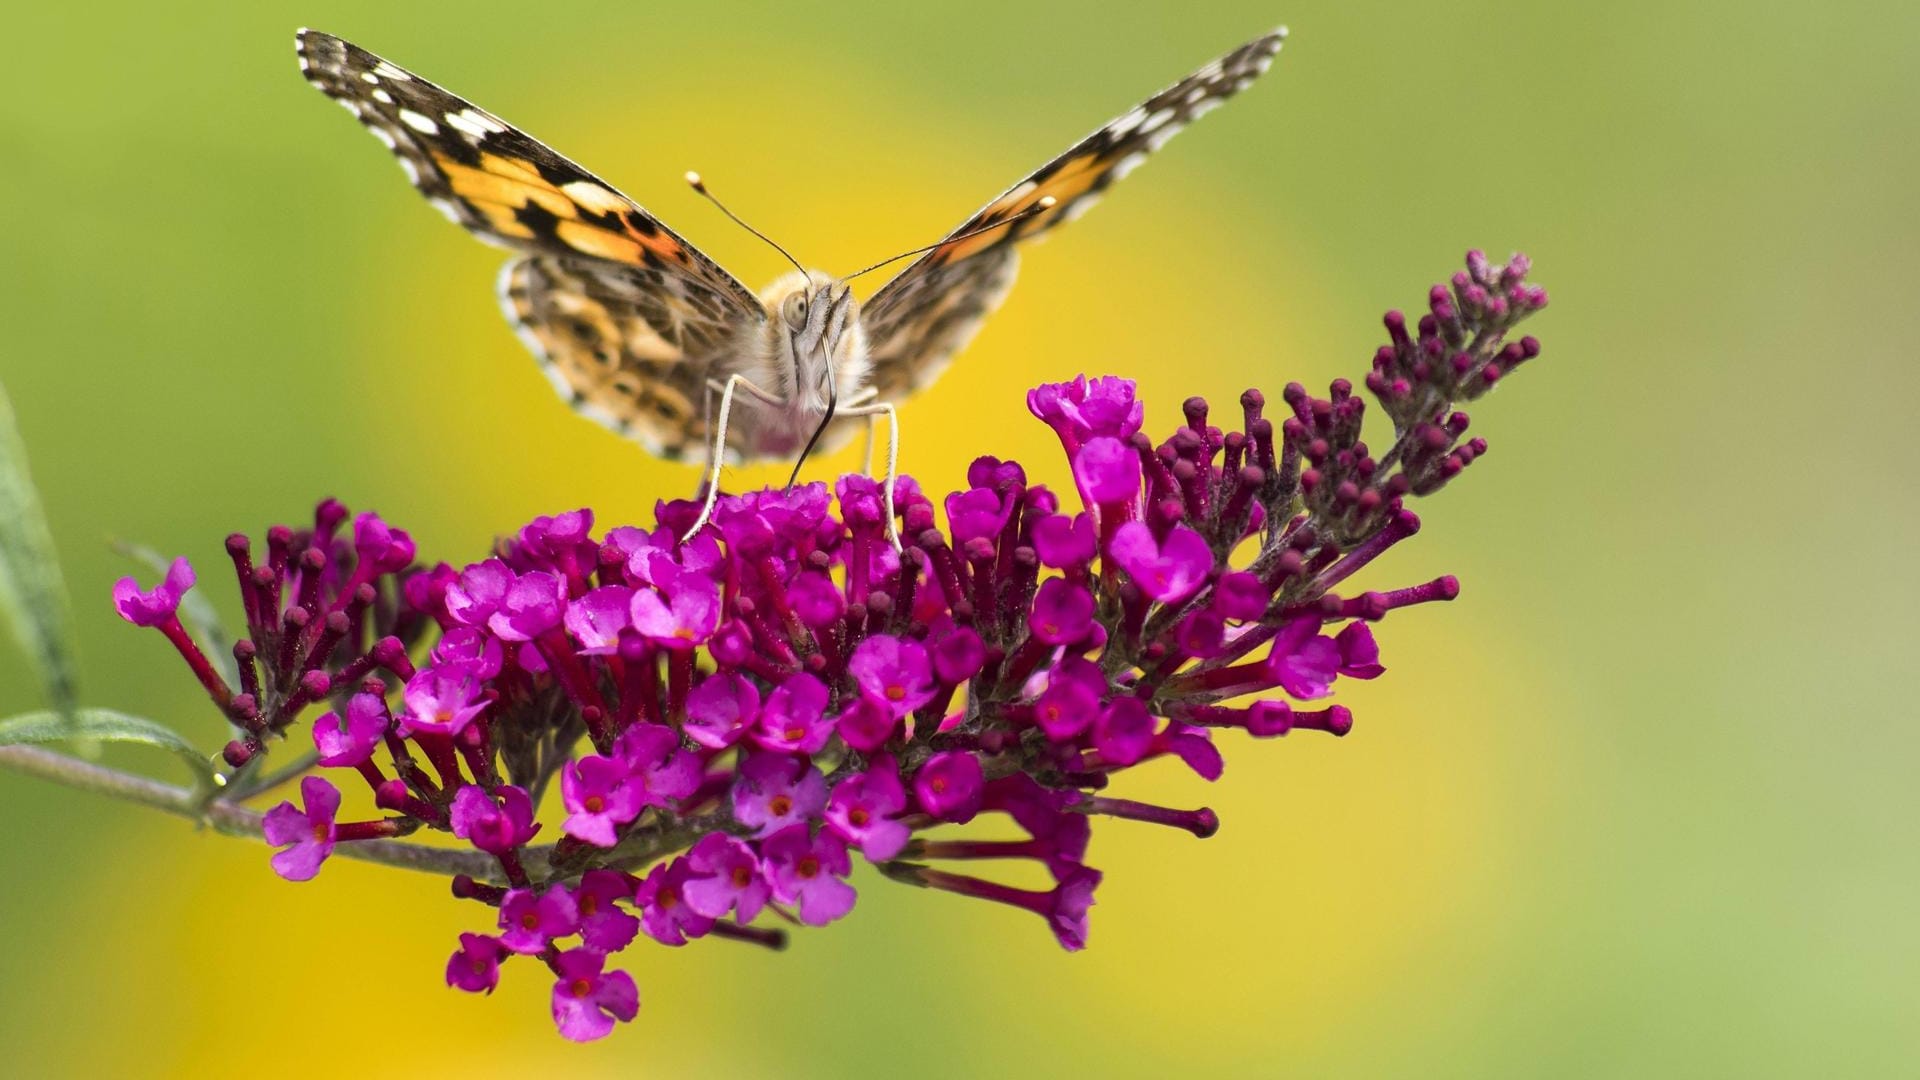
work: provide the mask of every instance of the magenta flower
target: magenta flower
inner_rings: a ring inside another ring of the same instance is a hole
[[[1141,468],[1138,452],[1118,438],[1100,436],[1089,440],[1072,456],[1072,471],[1078,489],[1089,506],[1126,506],[1140,495]]]
[[[1384,673],[1384,667],[1379,664],[1379,650],[1369,627],[1364,622],[1354,621],[1334,637],[1339,655],[1339,675],[1366,680],[1375,678]]]
[[[710,749],[723,749],[738,741],[745,732],[747,723],[757,716],[760,705],[760,692],[748,679],[736,673],[718,673],[699,683],[688,696],[683,731],[695,742]]]
[[[1214,557],[1206,539],[1184,525],[1175,525],[1163,543],[1156,542],[1148,526],[1140,522],[1127,522],[1119,527],[1109,546],[1108,555],[1129,574],[1148,596],[1163,603],[1177,603],[1193,595],[1205,582],[1214,564]]]
[[[835,729],[848,746],[863,753],[871,753],[880,750],[900,727],[900,720],[886,704],[864,695],[859,695],[852,698],[840,715],[835,718]]]
[[[1098,666],[1082,657],[1064,656],[1054,669],[1046,687],[1035,701],[1033,708],[1035,721],[1053,742],[1064,742],[1076,738],[1090,726],[1100,711],[1102,696],[1106,689],[1106,681]]]
[[[562,579],[541,570],[517,576],[487,621],[488,630],[505,642],[531,641],[562,624],[567,608],[566,586]]]
[[[1097,553],[1096,539],[1091,517],[1086,513],[1070,516],[1055,514],[1040,518],[1033,526],[1033,540],[1037,555],[1044,565],[1060,569],[1084,567]]]
[[[1093,746],[1105,762],[1118,766],[1132,765],[1145,758],[1152,745],[1157,724],[1146,704],[1137,697],[1123,695],[1113,698],[1094,720]]]
[[[978,632],[971,627],[955,623],[950,615],[940,615],[932,621],[928,629],[927,648],[936,678],[942,683],[956,686],[969,680],[981,670],[986,660],[986,648]]]
[[[327,767],[352,767],[368,761],[390,726],[391,720],[384,698],[376,694],[362,693],[350,698],[344,720],[335,712],[328,712],[315,721],[312,734],[320,765]]]
[[[1044,384],[1030,391],[1027,398],[1029,411],[1056,431],[1069,455],[1088,439],[1098,436],[1126,439],[1139,429],[1144,417],[1144,403],[1135,398],[1135,385],[1131,380],[1109,376],[1089,380],[1082,374],[1069,383]]]
[[[460,945],[449,959],[446,971],[446,981],[448,985],[465,991],[491,994],[498,984],[501,960],[509,953],[495,937],[471,933],[462,933],[459,938]]]
[[[1252,620],[1263,616],[1271,597],[1271,591],[1256,574],[1244,571],[1236,571],[1222,575],[1215,584],[1212,596],[1212,607],[1223,619]]]
[[[622,971],[604,971],[605,955],[591,948],[576,948],[558,954],[551,963],[557,976],[552,995],[552,1015],[561,1035],[575,1042],[593,1041],[610,1033],[616,1020],[628,1023],[638,1015],[639,999],[637,987],[630,975]]]
[[[1267,663],[1268,676],[1295,699],[1309,700],[1327,696],[1340,671],[1342,653],[1333,638],[1315,635],[1321,624],[1317,618],[1303,617],[1288,624],[1274,640]]]
[[[567,835],[602,848],[612,848],[617,841],[619,829],[634,820],[645,807],[643,784],[629,775],[625,762],[591,754],[569,763],[562,770],[562,801],[569,814],[562,827]]]
[[[816,630],[827,628],[840,619],[846,612],[846,600],[841,590],[826,573],[810,570],[798,574],[788,587],[789,605],[804,625]]]
[[[692,794],[699,785],[702,773],[701,761],[697,755],[681,747],[679,738],[671,729],[658,724],[636,723],[623,732],[615,746],[615,755],[639,785],[643,805],[665,807]]]
[[[122,618],[137,626],[156,627],[177,619],[177,609],[184,595],[197,581],[189,561],[183,557],[173,560],[162,582],[150,591],[141,591],[136,580],[130,576],[121,578],[113,588],[113,598],[116,609]]]
[[[750,755],[740,767],[732,795],[733,814],[737,821],[756,830],[755,835],[762,837],[793,824],[803,824],[819,816],[826,803],[826,783],[818,770],[805,761],[773,753],[761,753]]]
[[[501,673],[504,661],[504,650],[499,640],[476,628],[463,626],[456,626],[446,630],[429,655],[434,665],[471,664],[467,669],[484,681],[494,679]]]
[[[977,756],[965,751],[945,751],[932,756],[915,775],[914,790],[917,802],[927,814],[944,821],[962,823],[969,821],[980,810],[984,781],[983,771]]]
[[[948,496],[945,503],[954,543],[960,546],[975,538],[996,539],[1016,508],[1014,501],[987,487],[975,487],[963,492],[958,492]]]
[[[606,953],[621,951],[633,941],[639,930],[639,919],[618,907],[618,901],[632,900],[635,890],[628,876],[615,870],[598,869],[585,872],[573,894],[578,914],[581,940],[588,947]]]
[[[1050,926],[1063,949],[1077,951],[1085,947],[1088,929],[1088,910],[1094,903],[1094,892],[1104,877],[1100,872],[1083,866],[1056,885],[1050,896],[1050,903],[1046,911]]]
[[[877,755],[864,772],[842,779],[834,788],[825,812],[825,819],[829,827],[849,844],[858,847],[870,861],[884,861],[895,857],[905,846],[911,834],[907,826],[893,817],[906,808],[906,797],[894,760],[888,755]]]
[[[1029,619],[1031,631],[1037,640],[1050,645],[1072,645],[1084,639],[1092,631],[1095,602],[1093,595],[1087,588],[1060,578],[1052,578],[1043,583],[1035,597]]]
[[[932,699],[934,692],[931,669],[925,649],[920,644],[884,634],[873,634],[860,644],[848,662],[848,669],[866,696],[889,711],[896,718],[905,717]]]
[[[784,903],[797,903],[799,920],[808,925],[823,926],[847,914],[854,905],[857,891],[843,879],[852,872],[845,842],[829,830],[823,830],[816,836],[809,837],[807,826],[801,824],[789,827],[765,839],[761,844],[774,897]]]
[[[685,890],[694,876],[686,858],[677,858],[666,863],[656,864],[637,891],[636,902],[641,909],[641,927],[649,937],[663,944],[674,946],[684,945],[689,939],[701,937],[711,931],[714,920],[699,913],[686,902]]]
[[[306,881],[314,877],[322,864],[333,851],[337,836],[335,820],[340,804],[340,793],[332,784],[320,777],[307,776],[300,782],[304,808],[296,808],[289,802],[282,802],[264,815],[263,829],[268,845],[284,848],[271,858],[272,867],[279,876],[290,881]]]
[[[575,899],[565,886],[554,885],[537,894],[529,888],[509,889],[501,903],[498,924],[502,931],[499,941],[509,950],[525,955],[537,955],[545,951],[550,941],[576,933],[579,928],[579,913]]]
[[[353,543],[361,574],[368,578],[381,573],[393,573],[404,569],[412,563],[416,552],[416,545],[407,532],[390,526],[373,512],[364,512],[355,518]]]
[[[830,692],[825,684],[811,674],[800,672],[784,680],[768,697],[752,735],[753,742],[762,749],[787,753],[813,754],[820,750],[834,730],[834,719],[825,714]]]
[[[475,848],[497,856],[506,855],[528,842],[542,827],[534,822],[534,809],[529,793],[516,785],[501,785],[492,796],[480,785],[467,785],[460,788],[453,800],[449,816],[451,830],[456,837],[468,840]]]
[[[732,910],[742,924],[750,923],[762,909],[770,896],[770,888],[761,870],[759,860],[745,843],[721,833],[709,833],[692,847],[687,858],[690,875],[682,890],[686,903],[699,915],[718,920]]]
[[[667,592],[666,599],[652,589],[643,588],[633,593],[630,609],[631,624],[647,639],[668,648],[689,649],[706,642],[718,626],[721,608],[718,586],[704,575],[675,570],[660,584]]]
[[[607,655],[618,651],[620,632],[632,626],[630,613],[633,591],[623,586],[613,585],[592,590],[568,603],[564,620],[565,629],[580,646],[578,651],[583,655]]]
[[[466,567],[446,589],[445,605],[450,617],[459,625],[480,628],[487,626],[493,614],[498,610],[515,578],[514,572],[497,557]]]
[[[456,735],[485,710],[490,702],[485,698],[486,682],[478,661],[457,661],[419,669],[408,682],[403,693],[405,712],[400,721],[407,731],[425,731]]]

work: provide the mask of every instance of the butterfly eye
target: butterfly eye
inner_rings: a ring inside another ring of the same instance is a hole
[[[807,319],[807,307],[806,300],[803,294],[797,292],[789,295],[783,304],[782,311],[783,317],[790,328],[795,331],[799,331],[805,327]]]

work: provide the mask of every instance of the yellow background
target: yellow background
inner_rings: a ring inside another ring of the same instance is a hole
[[[1106,370],[1138,377],[1160,434],[1184,396],[1359,376],[1387,306],[1414,307],[1470,246],[1531,252],[1555,303],[1535,324],[1546,355],[1473,413],[1493,452],[1422,513],[1428,528],[1369,574],[1375,588],[1459,573],[1460,601],[1396,614],[1380,631],[1389,677],[1343,692],[1360,719],[1349,739],[1227,740],[1222,782],[1148,768],[1119,793],[1220,811],[1216,839],[1103,822],[1091,858],[1107,872],[1086,953],[1062,954],[1032,916],[890,885],[862,870],[855,916],[774,956],[720,940],[626,954],[645,1001],[638,1022],[587,1048],[559,1041],[545,1014],[546,978],[512,966],[491,1000],[441,986],[443,957],[481,915],[435,880],[338,861],[310,885],[279,882],[261,851],[134,808],[13,776],[0,777],[0,1040],[11,1072],[202,1076],[230,1071],[411,1076],[559,1069],[583,1075],[1887,1075],[1910,1071],[1920,1047],[1913,715],[1915,470],[1916,79],[1920,6],[1885,3],[994,3],[959,6],[786,4],[42,5],[12,13],[0,76],[0,355],[76,598],[88,701],[156,716],[214,746],[219,725],[161,641],[110,616],[111,535],[193,556],[231,614],[220,537],[300,517],[325,493],[388,513],[434,556],[462,560],[529,515],[590,504],[614,524],[695,483],[562,409],[495,310],[492,253],[457,234],[410,193],[380,147],[296,76],[290,36],[304,22],[350,37],[506,116],[614,181],[756,287],[783,264],[679,184],[688,167],[809,263],[843,271],[936,237],[999,189],[1170,79],[1280,20],[1295,31],[1275,70],[1027,259],[1023,282],[961,363],[902,413],[907,469],[943,489],[977,452],[1016,456],[1057,484],[1065,469],[1020,397],[1032,382]],[[25,667],[0,655],[0,714],[37,707]],[[115,752],[112,763],[166,771],[171,762]]]

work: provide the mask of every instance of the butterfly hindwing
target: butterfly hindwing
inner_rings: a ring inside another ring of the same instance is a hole
[[[1258,38],[1207,64],[1090,135],[991,202],[949,234],[950,238],[902,271],[869,300],[863,312],[875,385],[882,400],[898,400],[930,383],[967,342],[1009,289],[1017,266],[1016,243],[1039,236],[1086,211],[1103,191],[1192,121],[1241,90],[1267,69],[1286,37],[1284,28]],[[1018,215],[1020,221],[977,235],[970,234]],[[1051,208],[1038,208],[1042,198],[1054,198]]]
[[[760,302],[746,287],[629,198],[533,138],[448,91],[340,38],[305,29],[295,40],[303,73],[315,86],[348,109],[391,150],[416,188],[443,213],[481,239],[525,254],[502,273],[501,298],[509,318],[541,359],[558,390],[580,410],[665,456],[699,444],[702,417],[684,402],[703,382],[708,362],[742,327],[765,318]]]

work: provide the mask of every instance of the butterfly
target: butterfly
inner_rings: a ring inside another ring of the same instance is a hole
[[[795,268],[756,294],[626,195],[493,114],[341,38],[304,28],[295,36],[299,66],[309,82],[354,114],[394,155],[414,186],[441,212],[479,238],[516,253],[499,275],[502,308],[558,391],[576,410],[671,461],[711,455],[710,508],[721,460],[789,459],[846,442],[860,419],[892,414],[892,404],[931,384],[1006,296],[1016,274],[1019,244],[1072,219],[1187,124],[1248,86],[1267,69],[1287,35],[1283,27],[1229,51],[1105,125],[988,203],[939,242],[842,277],[807,268],[720,205],[722,211],[786,255]],[[850,279],[912,255],[920,255],[863,303],[851,296]],[[753,405],[728,425],[737,392]],[[897,455],[897,433],[890,423],[890,459]]]

